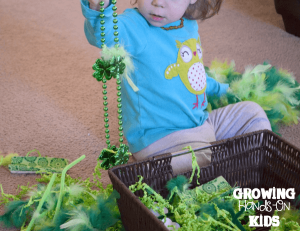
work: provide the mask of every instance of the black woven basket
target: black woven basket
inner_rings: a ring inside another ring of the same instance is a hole
[[[211,164],[206,167],[202,167],[200,171],[200,183],[202,184],[214,179],[219,176],[223,176],[231,186],[237,185],[243,188],[294,188],[297,196],[300,191],[300,153],[299,149],[290,144],[272,132],[267,130],[263,130],[225,140],[214,142],[211,148],[212,154]],[[140,201],[138,197],[143,195],[141,191],[134,194],[127,188],[138,181],[138,175],[144,176],[144,181],[164,197],[168,194],[165,188],[167,181],[174,177],[171,165],[171,154],[165,154],[145,161],[114,167],[108,172],[114,188],[120,193],[120,198],[118,204],[123,224],[127,231],[166,231],[168,230],[161,221],[156,218],[149,209],[144,206]],[[196,187],[196,173],[192,182],[192,188]],[[191,176],[191,171],[181,174],[189,177]],[[269,228],[258,228],[255,230],[266,230]]]

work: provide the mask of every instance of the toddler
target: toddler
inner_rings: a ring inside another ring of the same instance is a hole
[[[204,20],[216,14],[220,8],[222,0],[136,0],[137,8],[127,9],[117,17],[120,43],[131,56],[135,69],[130,78],[139,90],[135,92],[126,80],[122,81],[122,109],[124,133],[129,145],[130,150],[137,161],[164,153],[178,151],[187,146],[197,147],[207,145],[211,142],[263,129],[271,129],[270,123],[263,109],[254,102],[242,102],[214,110],[209,114],[207,110],[207,96],[216,94],[220,96],[228,91],[228,84],[219,83],[207,75],[204,70],[202,47],[198,31],[197,19]],[[100,0],[81,0],[82,10],[85,19],[84,30],[89,43],[100,48],[101,44],[100,15]],[[113,13],[111,1],[104,0],[105,28],[105,44],[109,47],[114,45]],[[175,174],[191,169],[191,154],[172,158],[171,163]],[[196,154],[199,167],[209,165],[211,157],[209,152]]]

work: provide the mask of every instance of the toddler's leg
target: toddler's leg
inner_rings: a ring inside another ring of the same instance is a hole
[[[253,102],[247,101],[229,105],[225,107],[214,110],[209,114],[208,122],[211,123],[214,128],[216,136],[216,140],[225,139],[251,132],[266,129],[271,130],[271,126],[266,114],[262,108],[257,104]]]
[[[190,129],[183,130],[175,132],[155,142],[142,150],[138,152],[133,154],[136,160],[140,161],[145,159],[165,153],[176,152],[187,146],[191,146],[193,148],[205,146],[211,142],[216,141],[213,127],[206,121],[202,126],[197,127]],[[191,154],[186,154],[177,157],[173,157],[171,163],[173,170],[173,174],[178,174],[192,169],[192,161]],[[209,165],[211,160],[211,153],[209,149],[204,151],[195,152],[198,164],[201,167]]]

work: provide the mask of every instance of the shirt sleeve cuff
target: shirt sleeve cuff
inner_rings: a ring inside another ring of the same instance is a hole
[[[229,84],[220,83],[220,87],[219,94],[217,95],[221,96],[227,93],[228,87],[229,89]]]

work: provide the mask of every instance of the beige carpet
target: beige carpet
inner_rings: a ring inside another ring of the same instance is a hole
[[[105,147],[102,99],[102,86],[92,76],[92,65],[99,56],[99,49],[90,45],[86,40],[83,30],[83,23],[84,19],[81,13],[80,2],[68,0],[62,1],[54,0],[50,1],[26,0],[0,0],[0,150],[2,154],[15,153],[22,155],[33,149],[38,149],[43,155],[68,158],[70,162],[83,155],[87,156],[82,162],[69,171],[71,176],[84,178],[91,177],[100,151]],[[238,71],[243,71],[244,67],[249,64],[257,65],[268,59],[272,64],[294,73],[296,79],[300,82],[300,38],[289,34],[285,32],[281,16],[276,13],[273,0],[254,0],[250,1],[242,0],[227,0],[218,15],[198,25],[204,51],[204,62],[208,67],[214,58],[221,60],[235,60]],[[18,185],[34,184],[36,175],[19,175],[11,174],[5,167],[0,167],[0,181],[5,193],[15,193]],[[289,127],[285,127],[280,130],[284,138],[300,148],[300,124]],[[110,109],[110,124],[112,143],[116,143],[118,138],[117,131],[117,112]],[[109,108],[116,108],[116,92],[114,83],[109,82]],[[129,0],[119,0],[118,5],[119,12],[130,6]],[[103,185],[110,183],[107,173],[103,172]],[[0,211],[2,215],[3,209],[2,205]]]

